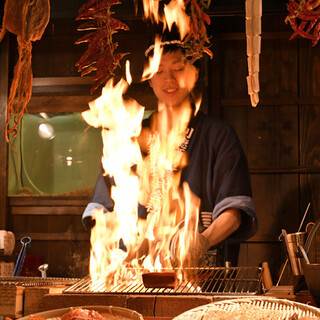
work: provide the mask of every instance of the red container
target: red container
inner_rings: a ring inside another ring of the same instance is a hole
[[[21,276],[39,277],[41,276],[41,272],[38,269],[38,268],[42,263],[43,265],[43,258],[39,255],[28,255],[28,253],[25,257],[22,269],[20,275]]]

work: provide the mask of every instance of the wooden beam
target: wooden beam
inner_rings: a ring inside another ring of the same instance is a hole
[[[39,96],[33,95],[30,100],[28,104],[28,113],[35,113],[46,112],[50,113],[55,112],[53,113],[64,112],[81,112],[89,109],[88,103],[93,100],[99,96],[94,96],[86,95],[88,96],[72,95],[51,95]]]
[[[91,196],[93,193],[93,189],[89,196],[84,196],[80,198],[75,198],[71,195],[65,196],[61,195],[57,196],[16,196],[8,197],[8,203],[10,207],[27,206],[57,206],[55,207],[64,206],[86,206],[90,200]]]
[[[5,126],[7,118],[7,108],[8,86],[8,79],[9,57],[9,39],[7,34],[4,38],[0,44],[0,109],[0,229],[7,229],[7,144],[5,138]]]
[[[306,167],[290,167],[280,168],[282,167],[274,168],[252,168],[254,167],[249,168],[250,173],[253,174],[319,174],[320,172],[320,168],[316,166],[310,166]]]
[[[72,233],[68,232],[64,233],[42,233],[27,232],[23,233],[15,233],[15,235],[17,239],[21,239],[22,237],[29,236],[32,240],[33,241],[89,241],[90,239],[90,233]]]
[[[46,206],[28,206],[24,207],[11,207],[11,214],[14,215],[80,215],[80,217],[85,209],[85,206],[74,207],[68,206],[60,206],[56,207]]]
[[[308,106],[319,105],[320,103],[320,97],[278,97],[274,98],[261,98],[257,107],[262,106],[289,106],[304,105]],[[234,99],[221,99],[221,105],[224,106],[251,106],[250,103],[250,99],[248,98],[238,98]]]
[[[34,77],[33,80],[33,87],[50,86],[72,86],[77,85],[81,86],[86,85],[92,85],[94,82],[92,77]]]

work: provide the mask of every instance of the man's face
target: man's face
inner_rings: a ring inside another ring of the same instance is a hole
[[[149,82],[154,92],[160,103],[162,103],[168,107],[178,107],[188,100],[189,100],[189,96],[198,78],[198,69],[191,64],[183,61],[183,55],[181,49],[173,52],[167,52],[162,56],[158,71]]]

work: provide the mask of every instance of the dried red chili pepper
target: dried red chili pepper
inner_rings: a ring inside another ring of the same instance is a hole
[[[77,20],[90,20],[90,21],[79,26],[78,31],[94,31],[82,37],[75,42],[75,44],[88,43],[88,47],[80,59],[75,64],[82,76],[87,75],[93,72],[97,72],[94,78],[95,82],[91,88],[91,94],[111,76],[125,54],[114,54],[114,52],[118,46],[118,43],[113,43],[112,35],[120,30],[129,30],[128,26],[122,22],[112,17],[111,6],[121,3],[119,0],[90,0],[79,9]]]
[[[294,32],[291,36],[290,40],[298,36],[308,39],[312,40],[312,46],[315,46],[318,42],[320,38],[320,8],[316,9],[320,4],[320,0],[309,0],[305,2],[299,2],[299,3],[295,0],[290,0],[288,7],[288,15],[284,21],[289,22]]]

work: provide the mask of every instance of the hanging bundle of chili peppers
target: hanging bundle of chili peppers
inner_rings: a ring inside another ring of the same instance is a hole
[[[78,27],[78,31],[92,31],[76,41],[76,44],[84,43],[88,43],[88,47],[76,65],[82,76],[95,72],[93,79],[95,81],[91,89],[92,94],[98,87],[106,82],[109,77],[114,75],[113,72],[119,65],[120,61],[127,53],[114,53],[119,43],[113,43],[112,36],[115,33],[120,29],[129,30],[128,26],[120,21],[111,17],[113,13],[110,8],[116,4],[120,4],[120,1],[116,0],[90,0],[79,9],[77,20],[89,20]]]
[[[128,53],[114,53],[118,46],[117,42],[113,43],[112,35],[120,29],[129,31],[129,27],[124,23],[112,17],[111,7],[116,4],[120,4],[120,0],[90,0],[79,9],[77,20],[89,20],[78,27],[78,31],[92,31],[75,42],[77,44],[84,43],[88,43],[88,48],[80,59],[76,64],[79,72],[81,72],[81,76],[87,75],[94,72],[94,83],[91,89],[91,94],[101,85],[105,83],[109,77],[114,75],[114,71],[120,63],[120,60]],[[190,17],[189,23],[190,31],[184,41],[187,56],[191,59],[195,60],[201,57],[204,52],[212,58],[212,53],[209,47],[210,42],[207,35],[206,24],[210,25],[210,17],[203,11],[210,6],[210,0],[185,0],[185,4],[186,12]],[[136,5],[138,3],[134,0]]]
[[[202,56],[203,52],[207,54],[212,58],[213,54],[209,47],[210,42],[208,38],[207,33],[206,24],[210,26],[210,17],[203,11],[209,8],[210,4],[210,0],[200,0],[199,2],[196,0],[186,0],[185,3],[186,11],[190,16],[190,21],[189,25],[190,27],[190,31],[188,35],[184,40],[186,44],[187,48],[187,54],[191,55],[195,61]]]
[[[320,36],[320,0],[299,0],[301,1],[294,0],[290,0],[288,4],[288,15],[285,20],[286,23],[290,23],[291,26],[294,31],[290,38],[290,40],[298,35],[304,38],[312,40],[312,46],[314,46],[318,43]]]

